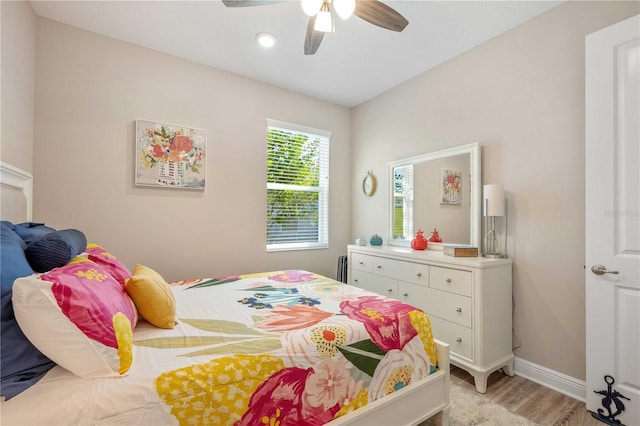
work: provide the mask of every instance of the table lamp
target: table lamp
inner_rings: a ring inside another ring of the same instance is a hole
[[[507,221],[507,201],[504,194],[504,189],[502,184],[487,184],[483,186],[484,216],[485,220],[484,223],[485,235],[483,257],[492,258],[507,258],[506,249]],[[502,238],[498,238],[501,234]]]

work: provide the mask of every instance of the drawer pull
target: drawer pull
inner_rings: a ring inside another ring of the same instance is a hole
[[[416,275],[417,277],[421,277],[422,275],[421,271],[420,273],[419,271]]]
[[[460,307],[456,308],[456,312],[460,313],[461,311],[462,313],[462,309],[463,308]]]
[[[393,292],[393,289],[387,289],[388,292],[391,293]]]
[[[403,295],[404,297],[408,297],[408,293],[404,293]]]
[[[458,337],[456,338],[456,342],[461,343],[462,342],[462,338]]]
[[[445,281],[447,282],[445,283],[451,283],[452,281],[452,279],[451,278],[447,278]]]
[[[354,279],[354,282],[357,282],[355,283],[359,282],[359,279],[355,278],[357,279]]]
[[[379,269],[383,268],[382,267],[382,265],[378,264],[377,267]]]
[[[364,265],[364,262],[363,261],[359,261],[359,262],[360,265]]]

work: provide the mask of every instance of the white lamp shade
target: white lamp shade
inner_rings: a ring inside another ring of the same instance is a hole
[[[333,0],[333,6],[336,12],[341,19],[345,20],[349,18],[353,13],[355,9],[356,4],[356,0]]]
[[[504,189],[502,184],[488,184],[483,187],[484,197],[484,216],[505,216],[505,202]]]
[[[308,15],[309,16],[315,16],[319,11],[323,3],[323,0],[301,0],[302,10],[303,8],[304,13]]]
[[[321,11],[317,13],[314,28],[315,31],[326,32],[332,32],[333,28],[331,14],[329,11]]]

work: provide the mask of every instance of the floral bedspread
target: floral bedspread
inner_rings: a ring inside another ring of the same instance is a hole
[[[428,317],[418,308],[299,269],[257,274],[185,281],[169,284],[176,298],[178,325],[172,330],[159,329],[142,322],[135,328],[133,364],[128,376],[117,379],[80,379],[57,367],[25,393],[3,404],[3,420],[18,419],[24,424],[36,424],[44,419],[34,412],[41,411],[74,422],[73,415],[83,424],[271,425],[321,425],[410,384],[436,371],[436,351]],[[27,409],[35,400],[43,410]]]

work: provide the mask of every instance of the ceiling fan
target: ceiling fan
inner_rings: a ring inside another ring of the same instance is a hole
[[[408,25],[408,21],[394,9],[376,0],[301,0],[302,7],[306,14],[310,16],[305,36],[304,49],[305,55],[314,55],[321,44],[325,33],[333,31],[333,22],[330,5],[342,19],[347,19],[353,14],[370,23],[385,29],[400,32]],[[239,7],[256,6],[277,3],[284,0],[221,0],[226,7]]]

